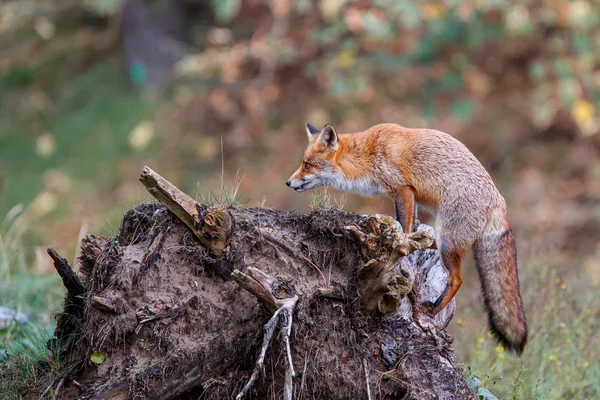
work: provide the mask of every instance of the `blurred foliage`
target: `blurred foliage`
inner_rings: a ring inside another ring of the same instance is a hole
[[[500,96],[510,91],[511,110],[541,129],[550,126],[559,111],[570,112],[584,135],[595,135],[599,130],[597,109],[600,105],[600,74],[595,57],[600,50],[600,8],[596,2],[580,1],[472,1],[400,2],[392,0],[361,1],[324,0],[319,2],[301,1],[266,2],[277,19],[291,19],[293,27],[278,37],[271,35],[254,35],[246,51],[240,51],[240,42],[191,55],[183,64],[182,73],[207,78],[217,76],[226,81],[232,70],[241,68],[247,57],[270,58],[279,65],[301,63],[305,74],[314,77],[325,92],[346,104],[377,102],[377,98],[406,102],[419,109],[424,118],[432,120],[448,112],[465,124],[474,117],[492,96]],[[214,10],[221,20],[230,20],[243,10],[237,2],[218,2]]]
[[[189,193],[209,203],[244,195],[244,204],[301,210],[334,204],[359,213],[394,212],[389,200],[343,196],[333,190],[299,195],[289,191],[283,183],[298,165],[305,145],[303,122],[336,124],[338,131],[359,131],[379,122],[395,122],[406,126],[436,128],[452,134],[467,145],[491,173],[506,198],[520,253],[522,285],[527,291],[526,310],[535,332],[523,361],[506,357],[486,339],[477,285],[473,270],[460,291],[456,341],[457,353],[481,379],[483,389],[507,398],[597,397],[598,370],[591,358],[598,355],[597,301],[588,295],[600,282],[600,63],[600,0],[469,1],[363,0],[19,0],[0,3],[0,215],[7,215],[16,204],[30,204],[15,246],[0,255],[5,280],[0,284],[0,304],[26,312],[35,323],[52,324],[49,315],[56,310],[60,289],[40,245],[51,243],[64,255],[74,255],[77,237],[89,231],[115,234],[124,211],[147,197],[136,180],[142,166],[148,164]],[[153,63],[179,57],[164,83],[158,86]],[[0,343],[29,335],[13,327]],[[541,247],[554,256],[554,262],[538,251]],[[567,281],[573,295],[559,287]],[[535,298],[547,299],[547,305],[535,303]]]

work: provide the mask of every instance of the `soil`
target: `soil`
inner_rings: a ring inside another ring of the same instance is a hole
[[[317,210],[307,215],[257,208],[228,208],[234,224],[228,245],[220,258],[213,257],[186,226],[160,204],[145,203],[126,213],[117,239],[89,236],[84,241],[78,268],[87,289],[82,317],[78,324],[65,324],[71,331],[56,331],[58,345],[73,344],[64,352],[64,363],[71,373],[65,377],[59,399],[233,399],[250,378],[260,349],[264,325],[271,316],[258,300],[227,277],[229,272],[250,266],[289,282],[298,296],[291,336],[292,355],[295,369],[294,399],[367,399],[369,390],[372,399],[456,399],[475,398],[455,364],[449,338],[443,330],[455,310],[434,321],[412,309],[411,295],[405,296],[399,313],[385,315],[362,312],[356,288],[356,272],[363,264],[360,245],[342,232],[345,225],[363,225],[367,217],[330,208]],[[275,337],[266,357],[264,370],[246,399],[282,398],[286,357]],[[428,279],[421,267],[429,265],[435,251],[425,250],[404,258],[402,266],[414,280],[416,290],[427,285]],[[315,296],[317,289],[326,286],[339,288],[344,294],[343,302]],[[438,280],[439,274],[431,273]]]

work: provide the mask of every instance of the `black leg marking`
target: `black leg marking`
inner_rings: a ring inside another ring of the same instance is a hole
[[[401,225],[405,223],[404,222],[406,217],[406,212],[400,202],[396,200],[394,200],[395,209],[396,215],[396,219]],[[405,228],[404,225],[403,228]]]
[[[419,225],[420,225],[420,221],[418,219],[418,207],[416,202],[414,202],[413,205],[413,212],[412,231],[415,232],[416,232]]]

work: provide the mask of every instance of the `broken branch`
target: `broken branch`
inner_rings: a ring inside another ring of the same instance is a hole
[[[198,203],[150,168],[145,166],[140,177],[141,183],[145,186],[149,193],[153,196],[179,218],[210,251],[217,256],[221,255],[225,247],[231,233],[232,225],[232,220],[225,206],[220,206],[208,208]]]
[[[231,275],[232,280],[251,293],[260,300],[270,312],[274,313],[281,308],[287,306],[293,308],[299,297],[295,293],[294,289],[289,282],[281,278],[275,278],[263,272],[256,268],[248,267],[245,274],[238,270],[234,270]]]
[[[58,273],[62,279],[63,283],[69,294],[73,298],[82,294],[85,293],[85,288],[73,270],[69,265],[66,259],[60,256],[51,245],[47,250],[49,256],[53,259],[55,268]]]

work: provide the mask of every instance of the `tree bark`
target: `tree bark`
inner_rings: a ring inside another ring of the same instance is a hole
[[[90,237],[84,241],[79,263],[85,285],[85,302],[80,323],[70,332],[56,332],[60,338],[67,334],[77,338],[64,359],[65,365],[79,365],[62,385],[62,398],[109,399],[188,399],[276,398],[293,399],[455,399],[475,398],[456,365],[445,328],[455,310],[454,301],[433,320],[419,306],[423,300],[433,300],[445,287],[445,275],[437,251],[426,249],[433,241],[431,228],[421,224],[417,232],[406,235],[394,219],[383,215],[361,216],[328,207],[306,215],[260,208],[208,207],[198,204],[147,167],[140,180],[164,204],[144,203],[126,213],[117,239]]]

